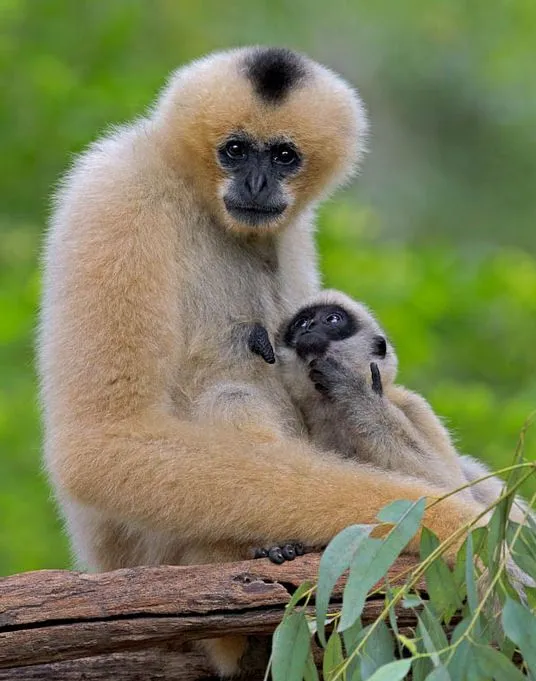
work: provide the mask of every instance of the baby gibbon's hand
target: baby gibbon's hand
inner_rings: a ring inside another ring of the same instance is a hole
[[[317,391],[332,400],[343,400],[347,398],[353,402],[360,397],[375,403],[383,396],[383,389],[380,371],[376,363],[372,362],[370,366],[371,381],[362,373],[356,371],[354,367],[346,366],[342,361],[328,355],[321,358],[315,358],[309,362],[309,377],[314,384]]]
[[[325,396],[331,399],[343,398],[348,395],[354,395],[366,391],[370,391],[364,376],[358,374],[339,360],[328,355],[323,357],[314,359],[309,362],[309,377],[314,384],[316,390]]]

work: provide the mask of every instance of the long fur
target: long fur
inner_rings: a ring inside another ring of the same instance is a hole
[[[370,309],[339,291],[325,290],[300,305],[302,309],[312,305],[338,305],[354,318],[358,332],[343,340],[330,343],[325,358],[335,360],[336,364],[325,366],[331,372],[334,385],[329,398],[319,393],[309,377],[311,357],[303,359],[283,342],[286,321],[276,335],[278,342],[277,350],[283,380],[295,404],[302,412],[313,443],[321,448],[336,451],[347,458],[371,464],[376,467],[414,477],[451,491],[491,473],[481,461],[458,453],[449,433],[429,404],[422,396],[395,383],[398,360],[393,346],[388,340],[386,355],[380,359],[372,354],[374,336],[386,336]],[[491,477],[459,493],[487,507],[495,502],[503,490],[503,483],[496,477]],[[376,394],[371,387],[370,365],[373,360],[378,364],[383,386],[383,395]],[[517,497],[511,511],[511,519],[523,523],[527,505]],[[292,316],[301,314],[298,308]]]
[[[302,421],[277,371],[233,342],[232,330],[239,324],[261,322],[272,336],[285,316],[319,289],[313,218],[315,204],[353,171],[362,151],[366,124],[360,99],[337,75],[303,57],[306,75],[277,105],[259,98],[243,71],[249,48],[216,54],[177,71],[148,115],[99,139],[77,159],[57,195],[45,248],[39,355],[47,469],[66,520],[78,564],[99,571],[143,564],[182,564],[239,559],[252,547],[293,538],[308,544],[324,544],[349,523],[372,522],[378,510],[390,501],[438,494],[436,488],[393,473],[387,474],[322,451],[306,442]],[[225,212],[221,196],[227,179],[216,162],[215,150],[224,137],[238,128],[258,137],[286,136],[303,151],[303,170],[288,182],[289,208],[282,219],[258,232],[233,221]],[[426,523],[443,539],[474,514],[476,507],[451,500],[427,512]],[[234,673],[246,645],[243,638],[207,643],[213,663],[221,674]],[[417,551],[417,538],[407,550]]]

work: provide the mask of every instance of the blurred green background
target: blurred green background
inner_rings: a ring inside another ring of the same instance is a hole
[[[475,0],[343,2],[314,0],[239,0],[232,3],[159,0],[0,0],[0,183],[0,573],[69,565],[68,549],[40,465],[40,438],[33,350],[39,290],[38,258],[52,188],[72,157],[107,126],[142,113],[175,66],[215,49],[250,43],[278,44],[300,49],[336,69],[360,89],[372,119],[371,151],[358,181],[321,210],[319,241],[326,282],[368,302],[377,312],[399,350],[401,382],[423,393],[452,428],[461,450],[479,456],[497,468],[510,462],[519,430],[536,403],[536,242],[535,205],[536,181],[536,2]],[[536,434],[528,432],[526,456],[536,458]]]

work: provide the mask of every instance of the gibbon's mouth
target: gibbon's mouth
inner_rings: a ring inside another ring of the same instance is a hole
[[[255,225],[269,222],[283,214],[287,207],[287,203],[282,203],[275,206],[261,206],[253,204],[240,204],[224,197],[224,203],[227,210],[230,215],[237,220],[251,225]]]
[[[306,331],[298,336],[298,337],[294,342],[294,346],[298,355],[301,359],[305,359],[309,355],[322,356],[327,350],[329,345],[329,341],[325,336],[312,332]]]

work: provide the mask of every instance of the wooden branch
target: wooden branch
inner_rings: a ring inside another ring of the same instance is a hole
[[[278,567],[265,559],[216,565],[149,567],[140,567],[99,574],[90,574],[53,570],[26,573],[0,579],[0,681],[71,681],[171,679],[181,681],[206,680],[212,676],[200,655],[188,649],[189,641],[231,633],[241,634],[270,635],[281,620],[285,607],[295,589],[305,580],[316,581],[320,556],[309,554]],[[365,625],[376,617],[382,606],[382,600],[368,600],[363,616]],[[389,575],[395,583],[397,573],[416,564],[413,558],[401,557]],[[399,613],[399,627],[414,627],[415,619],[411,611],[403,610]],[[340,602],[344,581],[340,580],[334,592],[334,600]]]

